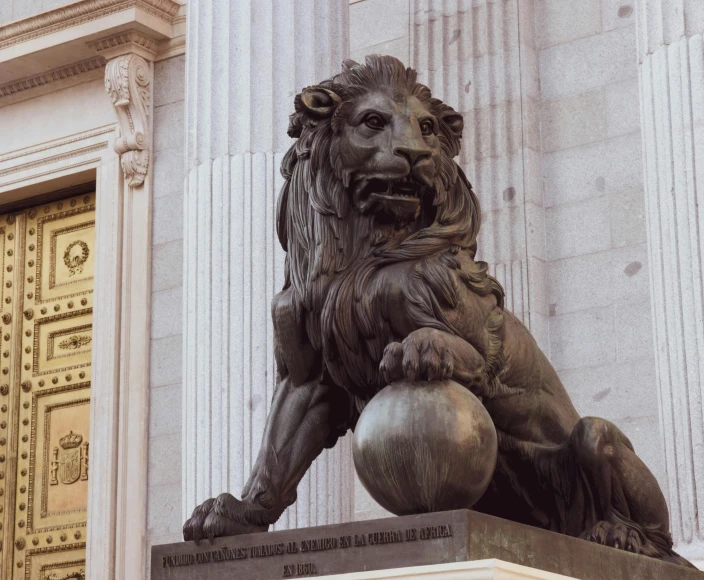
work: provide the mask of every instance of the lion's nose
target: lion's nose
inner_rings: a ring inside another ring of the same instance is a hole
[[[398,156],[403,157],[408,161],[411,168],[419,161],[422,161],[431,157],[431,149],[427,147],[416,146],[412,145],[399,145],[394,148],[394,154]]]

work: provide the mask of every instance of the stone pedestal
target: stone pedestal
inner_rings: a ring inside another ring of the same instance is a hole
[[[663,437],[672,534],[678,551],[701,566],[704,562],[704,418],[702,411],[704,399],[704,208],[702,201],[704,194],[704,8],[701,3],[684,0],[641,0],[638,5],[641,119],[643,139],[644,174],[657,380],[660,406],[660,428]]]
[[[197,546],[190,542],[152,547],[151,580],[258,580],[348,574],[347,578],[392,578],[423,577],[422,566],[429,572],[428,578],[529,578],[597,580],[704,580],[704,573],[578,539],[466,510],[399,517],[216,539],[212,544],[206,541]],[[493,560],[503,560],[504,571],[515,572],[517,576],[505,575]],[[450,564],[437,575],[433,569],[440,564]],[[539,570],[531,575],[522,567]],[[407,571],[415,566],[417,574]]]
[[[281,185],[280,160],[292,142],[286,132],[296,92],[339,71],[349,51],[348,0],[216,0],[188,3],[186,129],[188,176],[185,188],[184,231],[183,514],[184,520],[197,504],[226,490],[239,496],[256,458],[276,380],[270,307],[272,297],[283,285],[283,254],[275,234],[275,203]],[[277,526],[286,528],[344,521],[352,518],[353,474],[349,443],[346,437],[333,449],[322,454],[299,485],[297,503],[284,514]]]

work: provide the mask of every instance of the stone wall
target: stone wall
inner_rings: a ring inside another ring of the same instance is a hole
[[[547,279],[550,341],[549,358],[558,371],[579,413],[612,419],[630,437],[637,451],[664,487],[662,451],[658,429],[658,409],[653,350],[642,169],[634,5],[626,0],[537,0],[535,6],[535,32],[540,69],[541,105],[540,119],[546,234]]]
[[[183,216],[184,160],[184,117],[185,55],[154,63],[154,176],[153,197],[151,358],[148,493],[148,546],[180,541],[182,521],[181,512],[182,452],[181,426],[182,422],[181,393],[182,355]]]

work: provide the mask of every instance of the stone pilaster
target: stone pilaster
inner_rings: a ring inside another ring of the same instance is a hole
[[[94,362],[102,394],[93,404],[91,420],[91,462],[98,462],[98,470],[110,475],[89,483],[89,508],[88,537],[97,539],[87,545],[87,576],[118,580],[142,578],[146,559],[147,505],[150,316],[151,304],[151,231],[152,185],[151,157],[153,126],[153,62],[155,41],[143,33],[125,32],[89,45],[108,60],[105,70],[105,88],[114,108],[118,122],[113,148],[120,161],[121,175],[111,160],[98,169],[97,223],[106,227],[98,227],[99,243],[106,261],[96,276],[96,292],[105,332],[94,344]],[[109,389],[117,377],[116,389]]]
[[[506,289],[507,305],[531,330],[540,344],[547,347],[547,306],[545,296],[545,246],[538,123],[539,99],[537,60],[533,37],[533,0],[506,2],[501,0],[461,1],[411,0],[411,64],[419,73],[420,80],[429,86],[434,94],[463,114],[465,126],[459,162],[470,180],[481,201],[483,218],[478,257],[490,264],[490,271]]]
[[[292,142],[286,132],[296,92],[337,72],[349,52],[348,0],[238,0],[188,3],[187,62],[187,177],[184,225],[184,318],[183,517],[205,499],[225,491],[239,495],[255,461],[275,383],[270,302],[283,283],[283,254],[275,234],[275,205],[281,182],[279,168],[282,156]],[[284,514],[277,527],[299,527],[352,519],[352,464],[348,437],[334,449],[321,455],[299,487],[297,503]]]
[[[666,462],[666,479],[673,537],[678,551],[700,565],[704,564],[704,417],[702,410],[704,396],[704,203],[704,20],[704,10],[699,2],[684,0],[639,0],[638,5],[638,45],[645,188],[656,365],[660,405],[660,422]]]

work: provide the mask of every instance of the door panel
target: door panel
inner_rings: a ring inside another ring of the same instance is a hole
[[[0,249],[2,253],[0,281],[2,285],[0,391],[0,529],[2,577],[27,580],[84,580],[85,558],[85,533],[89,471],[90,364],[91,358],[94,257],[94,194],[86,194],[0,217]]]

